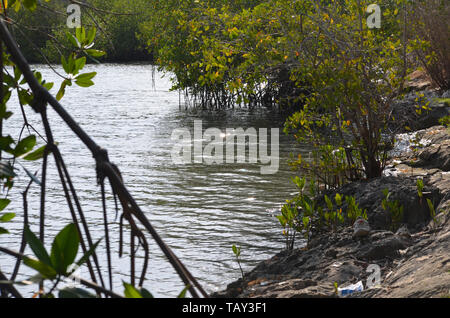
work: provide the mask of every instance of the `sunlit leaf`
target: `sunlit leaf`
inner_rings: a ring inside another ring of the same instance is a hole
[[[50,266],[39,260],[36,260],[28,257],[24,257],[23,260],[24,264],[34,269],[40,273],[44,278],[53,279],[57,276],[57,274],[55,270]]]
[[[13,156],[14,154],[17,158],[18,157],[32,150],[33,148],[36,144],[36,136],[32,135],[23,139],[18,143],[13,152]]]
[[[124,293],[126,298],[143,298],[139,291],[133,286],[132,285],[125,282],[123,282],[123,285],[125,289]]]
[[[0,222],[3,223],[11,221],[16,215],[15,213],[6,213],[0,217]]]
[[[190,287],[190,285],[187,285],[180,293],[177,297],[178,298],[185,298],[186,296],[186,294]]]

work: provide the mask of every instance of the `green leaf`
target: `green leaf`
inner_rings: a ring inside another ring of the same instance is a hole
[[[24,160],[33,161],[39,160],[39,159],[43,158],[46,146],[45,144],[44,146],[43,146],[32,152],[27,154],[23,157]]]
[[[90,80],[76,80],[75,82],[78,86],[83,87],[89,87],[94,85],[94,82]]]
[[[19,11],[21,6],[21,2],[19,1],[15,1],[12,5],[14,8],[15,12],[18,12]]]
[[[72,223],[63,228],[57,235],[54,240],[52,245],[50,258],[53,266],[58,272],[60,274],[66,274],[67,269],[69,265],[73,263],[78,252],[79,243],[80,243],[78,231],[75,225]]]
[[[86,38],[85,29],[84,27],[78,27],[80,28],[76,28],[76,37],[78,41],[80,44],[84,44]]]
[[[234,244],[232,247],[233,253],[237,256],[235,257],[239,257],[241,252],[241,247],[236,247]]]
[[[330,210],[330,212],[333,208],[333,204],[327,195],[325,195],[324,198],[327,205],[328,210]]]
[[[93,57],[98,57],[96,58],[104,56],[106,53],[106,52],[94,49],[88,49],[84,51],[89,55]]]
[[[70,71],[68,63],[67,61],[63,55],[61,57],[61,63],[65,72],[68,74],[69,74],[71,70]]]
[[[186,294],[190,287],[190,285],[187,285],[181,292],[177,297],[178,298],[185,298],[186,296]]]
[[[75,36],[74,37],[71,33],[67,32],[66,31],[66,36],[67,38],[71,43],[74,47],[81,48],[81,44],[80,43]]]
[[[94,27],[90,29],[88,33],[87,40],[87,45],[88,45],[92,44],[95,38],[96,34],[96,28]]]
[[[0,103],[0,118],[3,119],[7,120],[8,119],[12,116],[13,113],[7,110],[6,104],[9,100],[11,96],[11,91],[4,91],[5,94],[4,95],[3,103]],[[8,84],[8,86],[15,86],[15,83],[11,83],[13,84]],[[6,76],[5,77],[6,79]]]
[[[37,0],[22,0],[24,7],[30,10],[30,11],[34,11],[37,7]]]
[[[50,266],[39,260],[36,260],[28,257],[24,257],[23,260],[24,264],[34,269],[40,273],[44,278],[53,279],[55,278],[57,274],[55,270]]]
[[[304,178],[299,178],[297,175],[295,178],[291,178],[292,180],[299,190],[299,191],[303,191],[304,188],[306,183],[306,179]]]
[[[14,141],[10,135],[7,136],[0,136],[0,149],[9,152],[7,153],[12,153],[13,151],[10,145],[14,143]]]
[[[36,71],[34,71],[34,75],[37,80],[40,85],[42,81],[42,74],[40,72]]]
[[[304,227],[308,227],[308,226],[310,222],[310,218],[308,217],[303,217],[302,221],[304,226]]]
[[[2,198],[0,200],[0,211],[2,211],[10,204],[11,200]]]
[[[31,231],[28,226],[27,226],[24,233],[26,241],[34,253],[38,260],[47,265],[51,268],[52,263],[50,258],[42,243]]]
[[[0,221],[1,223],[5,223],[10,221],[17,215],[14,213],[6,213],[0,217]]]
[[[69,55],[68,64],[69,74],[73,74],[74,72],[75,66],[74,53]]]
[[[140,290],[140,294],[141,294],[143,298],[154,298],[152,294],[146,289],[145,288],[141,288]]]
[[[76,80],[75,83],[80,86],[83,87],[89,87],[93,85],[95,85],[94,84],[91,79],[95,77],[97,73],[96,72],[92,72],[90,73],[86,73],[78,75],[75,80]]]
[[[19,68],[15,66],[14,69],[14,79],[16,82],[19,81],[22,75],[22,74]]]
[[[31,135],[23,139],[18,143],[13,152],[13,156],[14,155],[17,157],[19,157],[24,154],[32,150],[33,148],[36,144],[36,137],[33,135]]]
[[[430,213],[433,218],[435,217],[435,208],[433,203],[429,198],[425,199],[427,200],[428,208],[429,206]]]
[[[33,100],[33,96],[32,95],[28,93],[28,91],[23,89],[19,89],[18,96],[19,96],[19,100],[23,105],[27,105],[32,103]]]
[[[335,197],[335,201],[338,206],[341,206],[342,204],[342,196],[338,193],[336,193]]]
[[[54,84],[55,83],[46,83],[42,84],[44,88],[48,90],[49,91],[53,88]]]
[[[79,71],[85,66],[86,62],[86,57],[82,57],[76,60],[75,61],[75,66],[74,75],[78,74]]]
[[[309,203],[305,200],[303,200],[302,203],[303,209],[304,207],[305,212],[309,213],[308,214],[312,212],[312,208],[310,204],[307,204]]]
[[[90,80],[96,76],[98,74],[95,72],[91,72],[89,73],[85,73],[81,74],[76,77],[77,80]]]
[[[285,227],[287,222],[286,218],[282,215],[278,215],[280,216],[276,216],[279,221],[281,225],[281,226]]]
[[[9,231],[4,228],[0,227],[0,235],[3,234],[9,234]]]
[[[56,98],[59,102],[62,99],[65,93],[65,89],[68,83],[67,80],[64,80],[61,84],[60,88],[56,96]]]
[[[123,282],[123,285],[125,289],[124,293],[126,298],[143,298],[142,296],[136,288],[130,284]]]

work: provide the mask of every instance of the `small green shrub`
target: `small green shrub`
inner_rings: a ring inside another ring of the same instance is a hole
[[[342,206],[342,198],[340,194],[336,194],[335,199],[335,200],[337,207],[338,208],[334,209],[334,206],[331,200],[327,195],[323,196],[327,206],[327,211],[324,216],[327,225],[334,230],[336,230],[339,225],[345,223],[345,219],[343,214],[342,211],[341,204]]]
[[[436,217],[436,213],[435,208],[433,202],[429,199],[427,197],[427,203],[429,208],[430,214],[431,217],[434,223],[434,225],[437,225],[438,223]]]
[[[236,247],[236,245],[232,245],[232,249],[233,253],[235,255],[236,263],[237,261],[241,274],[243,280],[244,278],[244,273],[241,266],[240,256],[241,254],[241,247]]]
[[[286,250],[292,250],[295,242],[296,234],[298,228],[297,221],[298,215],[298,211],[294,203],[294,200],[287,200],[285,204],[281,207],[281,215],[278,215],[277,218],[283,228],[283,234],[285,237]]]
[[[421,200],[423,196],[423,192],[424,186],[423,179],[418,178],[416,183],[418,195],[420,199]]]
[[[450,128],[450,116],[448,115],[446,116],[445,116],[439,119],[439,123],[444,126],[448,128],[449,126]]]
[[[364,218],[366,220],[368,219],[367,212],[367,210],[362,210],[356,202],[355,198],[350,196],[346,196],[346,201],[348,205],[347,208],[347,215],[349,222],[350,220],[351,225],[360,217]]]
[[[282,206],[281,211],[281,215],[278,215],[277,218],[284,229],[283,234],[286,238],[286,249],[291,250],[293,249],[297,233],[301,233],[304,237],[308,246],[310,238],[310,233],[313,225],[321,226],[322,222],[323,209],[317,207],[316,201],[304,193],[304,189],[306,184],[306,179],[297,177],[292,179],[292,180],[296,185],[300,193],[292,200],[287,200],[285,205]],[[310,184],[310,191],[315,193],[312,181]]]
[[[319,206],[317,196],[309,196],[305,194],[306,179],[297,177],[292,179],[299,191],[298,195],[284,204],[281,209],[281,215],[276,216],[283,228],[283,234],[286,239],[286,250],[293,250],[296,237],[299,232],[307,242],[307,248],[311,237],[312,230],[329,230],[336,231],[340,225],[352,225],[358,217],[362,217],[367,220],[367,211],[360,208],[354,197],[350,196],[345,197],[347,204],[346,214],[343,213],[343,197],[338,193],[335,194],[334,201],[324,194],[325,206]],[[312,181],[310,184],[310,193],[314,189]]]
[[[388,189],[384,189],[386,190],[383,190],[384,198],[382,201],[382,208],[390,213],[392,222],[391,225],[391,230],[395,232],[399,228],[403,218],[404,207],[400,204],[398,200],[392,201],[390,199],[391,194]]]

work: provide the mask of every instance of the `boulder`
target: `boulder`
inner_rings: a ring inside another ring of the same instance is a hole
[[[450,106],[444,101],[441,100],[449,95],[449,91],[442,92],[427,90],[420,93],[424,94],[424,99],[429,103],[428,107],[431,109],[427,111],[422,109],[422,113],[418,114],[416,111],[416,106],[418,103],[416,100],[417,96],[416,92],[407,93],[403,99],[395,101],[393,107],[393,115],[396,121],[391,125],[391,129],[397,133],[409,131],[405,127],[409,127],[411,131],[415,131],[429,128],[433,126],[439,125],[439,119],[450,114]]]

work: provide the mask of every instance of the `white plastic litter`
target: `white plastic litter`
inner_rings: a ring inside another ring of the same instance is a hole
[[[355,292],[361,292],[365,289],[364,288],[362,281],[359,281],[358,283],[347,286],[346,287],[338,288],[338,294],[340,297],[345,296],[351,294]]]
[[[363,237],[369,235],[370,231],[370,226],[368,222],[368,221],[361,217],[358,217],[353,226],[353,231],[354,229],[353,236],[354,237]]]
[[[393,149],[389,151],[389,156],[396,157],[404,153],[408,153],[412,151],[412,148],[417,148],[417,147],[421,148],[427,146],[431,144],[431,140],[422,137],[419,141],[414,142],[417,138],[417,134],[419,131],[414,132],[399,134],[395,135],[395,143]]]

